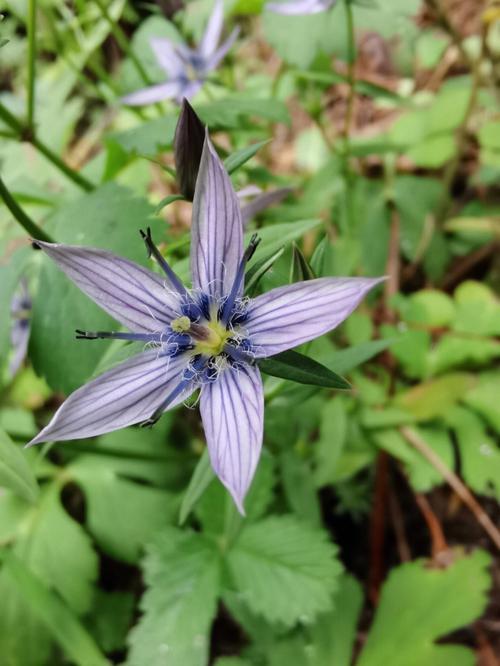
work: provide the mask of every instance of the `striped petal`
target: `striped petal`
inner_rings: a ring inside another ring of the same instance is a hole
[[[158,355],[158,350],[152,350],[139,354],[116,366],[72,393],[57,411],[50,422],[27,446],[46,441],[59,441],[92,437],[144,421],[150,417],[170,392],[180,383],[187,361],[183,355],[173,358]],[[169,409],[187,398],[195,387],[191,387],[176,398],[168,407]]]
[[[170,78],[177,78],[184,70],[184,63],[180,58],[176,50],[176,45],[166,38],[152,38],[150,41],[150,45],[154,53],[158,63]]]
[[[215,69],[223,59],[226,55],[238,37],[240,30],[237,26],[231,33],[227,39],[212,55],[207,58],[206,65],[206,72],[208,72]]]
[[[249,316],[245,326],[252,344],[256,346],[256,357],[260,358],[270,356],[305,343],[332,330],[345,320],[358,305],[368,291],[386,278],[319,278],[274,289],[252,300],[249,309]]]
[[[195,190],[193,205],[191,253],[191,266],[193,286],[216,298],[229,293],[233,284],[243,252],[243,229],[239,202],[229,177],[220,159],[214,149],[206,132],[205,140]]]
[[[223,26],[223,19],[224,13],[223,0],[215,0],[214,6],[208,22],[198,50],[201,56],[208,59],[215,51],[220,38]]]
[[[139,90],[121,98],[122,103],[131,106],[138,106],[151,104],[168,99],[177,98],[182,95],[182,91],[183,85],[177,80],[173,80],[165,83],[153,85]]]
[[[204,386],[201,394],[200,407],[211,463],[215,473],[230,492],[240,512],[244,514],[243,501],[253,478],[260,455],[263,435],[263,411],[264,405],[262,381],[259,370],[252,366],[245,366],[237,369],[229,368],[222,372],[217,380]]]
[[[178,297],[164,278],[135,263],[102,250],[61,244],[54,244],[36,241],[36,243],[78,287],[104,310],[119,322],[135,332],[156,332],[177,316]]]
[[[337,0],[292,0],[288,2],[274,2],[268,3],[265,7],[266,10],[284,15],[308,15],[323,12],[334,6]]]

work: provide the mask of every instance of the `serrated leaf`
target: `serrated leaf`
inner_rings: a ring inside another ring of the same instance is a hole
[[[487,570],[491,558],[486,552],[478,550],[468,556],[460,557],[457,552],[455,562],[446,568],[430,568],[425,561],[410,562],[392,570],[384,586],[375,618],[364,648],[356,666],[385,666],[393,661],[396,654],[398,663],[407,666],[422,666],[426,665],[441,666],[452,664],[459,666],[473,666],[476,662],[474,654],[469,648],[456,645],[436,645],[435,640],[477,619],[482,613],[487,603],[487,592],[492,582]]]
[[[142,617],[129,636],[130,651],[127,662],[127,666],[165,666],[166,660],[170,666],[205,666],[207,662],[210,636],[209,632],[211,623],[216,611],[216,604],[219,588],[219,555],[216,548],[201,535],[193,532],[182,532],[174,528],[168,528],[162,532],[150,546],[144,564],[144,572],[147,589],[141,601]]]
[[[394,405],[407,411],[419,420],[427,420],[439,416],[447,409],[467,394],[476,384],[476,380],[473,375],[464,373],[452,373],[420,384],[399,394],[393,401]]]
[[[325,388],[344,389],[350,389],[351,385],[346,380],[330,370],[325,366],[311,358],[292,350],[288,350],[274,356],[259,360],[258,364],[261,371],[269,375],[308,385],[320,386]]]
[[[268,140],[264,140],[248,146],[229,155],[224,161],[225,168],[229,174],[233,173],[249,160],[264,146],[270,141]]]
[[[70,609],[53,593],[46,586],[12,551],[2,550],[0,554],[0,560],[3,564],[21,596],[28,602],[30,607],[40,620],[44,624],[72,661],[79,666],[108,666],[109,662],[101,652],[92,638],[87,632]]]
[[[21,497],[29,502],[34,502],[38,495],[38,485],[32,470],[28,462],[26,455],[15,445],[4,431],[0,428],[0,487],[8,488]]]
[[[319,613],[328,609],[331,604],[331,599],[341,567],[336,558],[336,547],[329,542],[325,533],[305,525],[290,516],[268,518],[245,528],[227,556],[227,563],[234,583],[244,601],[253,612],[261,615],[271,622],[279,622],[291,627],[299,621],[310,622]]]

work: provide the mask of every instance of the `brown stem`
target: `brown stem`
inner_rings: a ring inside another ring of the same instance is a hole
[[[400,432],[407,442],[411,445],[440,473],[443,478],[457,494],[489,536],[500,551],[500,532],[491,520],[482,507],[462,481],[457,476],[442,460],[428,444],[411,428],[405,426],[400,428]]]
[[[414,493],[415,500],[427,524],[431,539],[431,550],[432,558],[435,559],[439,558],[440,553],[448,551],[448,545],[446,541],[442,527],[426,496],[420,493]]]
[[[377,605],[384,572],[384,559],[383,555],[385,538],[385,520],[388,490],[389,456],[385,451],[380,451],[377,457],[374,497],[370,523],[370,567],[368,585],[368,591],[369,597],[373,605]]]
[[[412,557],[411,551],[406,536],[404,516],[396,493],[392,487],[389,494],[389,507],[392,523],[394,530],[399,557],[401,562],[406,562],[411,561]]]

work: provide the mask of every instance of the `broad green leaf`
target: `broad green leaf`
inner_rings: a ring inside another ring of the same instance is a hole
[[[403,462],[405,470],[408,474],[412,487],[419,492],[427,492],[432,488],[443,483],[443,479],[440,473],[416,450],[406,440],[397,429],[387,429],[373,432],[373,440],[381,448],[387,451],[393,456]],[[454,463],[453,445],[448,431],[441,428],[421,427],[415,429],[422,438],[439,457],[448,468],[453,469]]]
[[[86,497],[88,529],[105,552],[118,559],[132,564],[136,562],[147,544],[160,529],[173,522],[178,509],[178,499],[166,491],[120,477],[114,468],[106,465],[105,461],[96,456],[85,456],[79,458],[77,462],[69,468],[68,473],[82,486]]]
[[[51,592],[44,582],[33,573],[20,558],[11,551],[3,550],[0,554],[0,560],[20,595],[29,605],[30,609],[47,628],[57,642],[72,661],[79,666],[107,666],[109,663],[72,611],[55,593]]]
[[[334,605],[333,610],[319,617],[316,623],[306,629],[310,643],[305,649],[308,656],[308,666],[314,666],[321,664],[339,666],[350,666],[352,658],[352,653],[356,637],[356,630],[363,603],[363,594],[361,586],[356,579],[347,574],[343,574],[339,580],[339,588],[334,597]]]
[[[98,562],[89,537],[80,525],[67,514],[61,503],[59,485],[53,484],[45,488],[36,506],[27,505],[23,519],[19,522],[14,551],[37,576],[45,583],[56,590],[70,607],[79,615],[88,611],[92,603],[93,585],[97,577]]]
[[[318,487],[331,483],[336,477],[338,460],[345,447],[347,440],[347,413],[345,401],[340,394],[327,402],[321,412],[321,419],[319,429],[319,438],[314,447],[314,456],[316,464],[315,475],[315,480]]]
[[[406,151],[407,157],[418,167],[430,169],[437,169],[445,165],[454,155],[456,151],[456,140],[453,134],[442,134],[434,136],[428,137]]]
[[[249,160],[264,146],[269,143],[269,140],[258,142],[233,153],[223,161],[226,169],[229,174],[233,173]]]
[[[484,372],[479,376],[477,385],[470,390],[465,397],[464,401],[471,407],[485,418],[485,419],[497,433],[500,433],[500,414],[498,402],[498,397],[500,394],[500,372]]]
[[[435,640],[477,619],[483,612],[488,601],[487,593],[492,581],[487,569],[492,558],[485,552],[478,550],[467,556],[455,555],[455,561],[446,568],[431,567],[423,560],[402,565],[393,570],[383,588],[375,619],[360,657],[356,666],[385,666],[393,662],[395,655],[398,663],[407,666],[446,666],[450,664],[458,666],[474,666],[476,660],[473,652],[467,647],[455,645],[437,645]]]
[[[458,332],[475,335],[500,335],[500,303],[497,296],[487,285],[469,280],[460,284],[455,291],[454,295],[456,303],[456,317],[453,323],[453,329]]]
[[[109,134],[108,141],[119,145],[126,153],[134,155],[155,155],[163,149],[171,148],[173,142],[177,118],[173,115],[168,115],[144,122],[136,127]]]
[[[45,377],[52,388],[68,393],[86,381],[109,346],[106,340],[94,344],[74,339],[74,330],[78,328],[88,330],[114,330],[117,324],[85,295],[79,291],[48,257],[39,253],[38,258],[42,266],[38,293],[34,302],[30,355],[37,373]],[[147,260],[145,249],[139,235],[139,229],[151,226],[155,237],[160,237],[161,221],[151,219],[153,209],[145,199],[137,197],[128,189],[109,183],[94,191],[60,207],[51,219],[47,229],[61,242],[84,245],[106,249],[144,265]]]
[[[261,371],[267,374],[303,384],[319,386],[326,388],[343,389],[350,389],[351,387],[347,381],[326,367],[311,358],[292,350],[288,350],[274,356],[259,360],[258,364]]]
[[[110,652],[123,649],[126,644],[126,637],[133,619],[135,598],[131,592],[105,592],[98,588],[96,592],[94,605],[90,614],[88,623],[101,648],[106,652]]]
[[[336,547],[328,541],[325,532],[310,527],[289,516],[269,517],[245,528],[226,557],[232,580],[247,605],[253,612],[261,615],[271,622],[278,622],[291,626],[300,621],[311,622],[318,613],[329,609],[341,567],[336,558]]]
[[[283,452],[280,458],[280,467],[283,489],[289,507],[299,519],[309,524],[317,527],[321,526],[321,513],[319,501],[314,482],[310,461],[300,458],[294,450],[288,450]]]
[[[130,666],[165,666],[167,659],[169,666],[203,666],[207,664],[210,639],[210,626],[216,611],[216,605],[219,588],[219,555],[215,546],[199,534],[190,531],[182,532],[174,528],[167,528],[161,532],[150,546],[144,564],[144,572],[147,589],[141,600],[142,615],[139,622],[129,635],[130,652],[126,663]]]
[[[446,294],[438,290],[432,289],[425,289],[412,294],[408,299],[398,302],[398,307],[401,313],[402,318],[407,322],[413,324],[421,324],[432,327],[441,327],[448,326],[453,320],[455,316],[455,305],[452,299]]]
[[[182,500],[179,516],[179,524],[183,525],[193,508],[205,491],[215,478],[215,475],[211,467],[210,461],[208,453],[208,449],[205,449],[197,464],[185,493]]]
[[[10,440],[6,432],[0,429],[0,487],[8,488],[24,499],[30,502],[34,502],[37,498],[38,494],[38,486],[35,477],[26,457],[26,452],[24,452]]]
[[[384,339],[366,342],[346,349],[335,351],[334,355],[329,365],[337,372],[342,374],[350,372],[358,366],[363,364],[389,347],[392,343],[392,339]]]
[[[500,500],[500,451],[497,443],[487,431],[486,424],[473,412],[468,409],[456,406],[446,414],[446,421],[454,430],[457,442],[460,459],[460,471],[468,486],[476,492],[483,495],[495,497]]]
[[[459,368],[467,364],[471,365],[483,365],[495,359],[500,357],[500,342],[496,340],[477,336],[471,337],[464,335],[456,335],[449,333],[440,338],[438,342],[433,347],[429,356],[429,368],[432,373],[435,374],[454,368]]]
[[[473,375],[465,373],[453,373],[415,386],[397,395],[393,402],[394,406],[401,408],[407,411],[419,420],[426,420],[440,416],[447,409],[471,391],[477,382]]]
[[[276,99],[250,97],[245,94],[233,94],[227,97],[206,104],[198,105],[195,110],[204,123],[212,130],[238,128],[246,123],[251,126],[251,122],[254,118],[287,124],[291,121],[288,110],[284,103]]]

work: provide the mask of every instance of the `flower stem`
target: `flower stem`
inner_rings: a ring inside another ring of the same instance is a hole
[[[52,238],[37,225],[24,211],[15,200],[1,178],[0,179],[0,196],[14,217],[30,236],[38,240],[49,242],[54,242]]]
[[[29,0],[28,9],[27,31],[28,33],[28,77],[27,100],[27,125],[30,129],[34,127],[35,95],[35,75],[36,53],[36,0]]]
[[[355,93],[355,73],[356,51],[354,21],[352,6],[352,0],[345,0],[345,8],[347,39],[347,52],[348,65],[347,73],[348,93],[346,113],[343,134],[343,154],[344,174],[346,189],[346,213],[348,232],[353,233],[354,229],[354,225],[353,180],[353,175],[350,163],[351,152],[350,137],[351,128],[353,120]]]
[[[81,188],[86,191],[92,191],[96,186],[83,176],[69,167],[62,159],[37,138],[32,128],[29,127],[20,122],[7,108],[0,104],[0,118],[15,132],[17,137],[22,141],[27,141],[30,143],[72,181]]]

